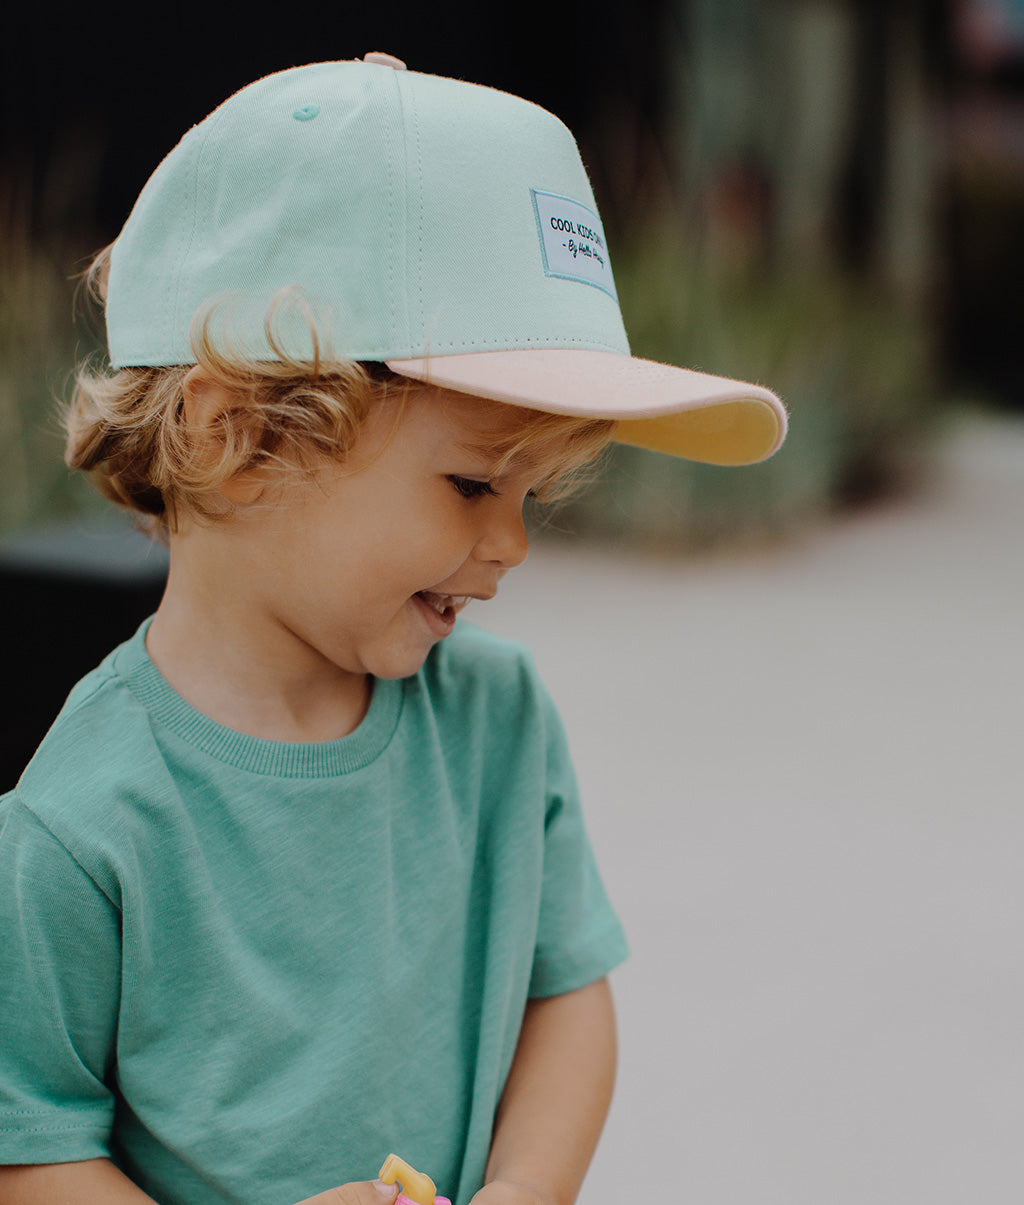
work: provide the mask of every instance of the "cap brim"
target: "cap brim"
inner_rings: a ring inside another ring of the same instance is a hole
[[[754,464],[770,456],[782,444],[787,428],[786,410],[777,396],[764,387],[610,352],[568,349],[519,349],[386,361],[395,373],[433,385],[558,414],[615,420],[615,441],[719,466]]]

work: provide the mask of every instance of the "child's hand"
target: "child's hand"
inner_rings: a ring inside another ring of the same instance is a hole
[[[369,1182],[354,1182],[336,1187],[298,1203],[298,1205],[390,1205],[396,1200],[399,1190],[398,1185],[387,1185],[378,1180]]]
[[[554,1205],[553,1200],[543,1195],[538,1191],[525,1185],[510,1181],[493,1180],[476,1193],[469,1205]]]

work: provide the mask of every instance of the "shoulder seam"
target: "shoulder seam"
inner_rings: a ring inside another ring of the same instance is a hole
[[[115,911],[120,914],[121,909],[63,840],[58,836],[46,822],[19,794],[16,787],[7,797],[10,802],[23,808],[66,854],[82,873],[104,897]]]
[[[71,709],[71,712],[77,711],[86,704],[101,690],[110,683],[111,680],[120,676],[115,668],[111,665],[102,676],[82,698],[76,699],[74,705]],[[93,672],[99,674],[100,670],[98,666]]]

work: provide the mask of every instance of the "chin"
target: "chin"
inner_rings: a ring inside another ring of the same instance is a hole
[[[426,648],[397,652],[391,655],[380,657],[367,667],[367,671],[374,678],[384,680],[394,680],[407,678],[417,674],[425,662],[433,645]]]

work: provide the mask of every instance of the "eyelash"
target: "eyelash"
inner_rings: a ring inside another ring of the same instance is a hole
[[[474,479],[465,478],[455,475],[449,475],[447,479],[462,497],[471,500],[483,497],[496,497],[499,493],[490,482]],[[535,500],[539,497],[538,491],[532,489],[527,492],[528,499]]]
[[[467,499],[473,499],[497,496],[497,492],[490,482],[484,480],[470,479],[455,475],[449,475],[447,479],[461,496]]]

